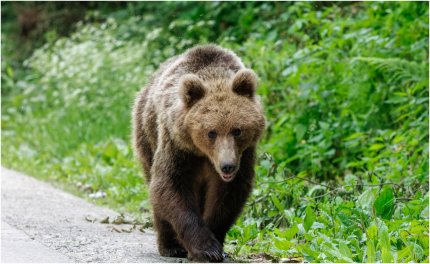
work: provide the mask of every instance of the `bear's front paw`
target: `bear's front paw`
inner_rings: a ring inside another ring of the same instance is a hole
[[[205,239],[199,243],[197,243],[189,253],[188,256],[189,259],[196,262],[222,262],[224,258],[223,253],[222,246],[218,241],[212,234],[208,234]]]
[[[187,252],[184,248],[180,246],[175,246],[177,247],[169,247],[171,248],[165,247],[159,247],[159,252],[161,256],[168,257],[174,257],[183,258],[187,257]]]

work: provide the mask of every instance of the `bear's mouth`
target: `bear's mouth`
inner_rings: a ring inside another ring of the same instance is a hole
[[[222,173],[221,174],[221,178],[224,180],[222,181],[229,182],[232,180],[233,180],[235,173],[228,174]]]

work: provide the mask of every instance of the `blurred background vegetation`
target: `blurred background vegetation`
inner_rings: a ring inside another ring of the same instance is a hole
[[[130,112],[134,96],[162,61],[197,44],[215,43],[234,50],[260,77],[259,93],[265,106],[268,128],[260,146],[255,189],[242,216],[229,233],[226,248],[232,258],[256,258],[283,262],[293,257],[312,262],[429,262],[428,163],[429,27],[428,2],[2,2],[1,57],[1,90],[2,166],[16,169],[51,182],[83,197],[107,196],[93,201],[138,216],[149,210],[146,187],[130,147]]]

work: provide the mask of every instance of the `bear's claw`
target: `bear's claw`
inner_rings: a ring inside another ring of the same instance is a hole
[[[187,257],[187,251],[183,248],[179,246],[178,247],[168,248],[160,248],[159,251],[161,256],[168,257],[174,257],[183,258]]]
[[[193,261],[202,262],[222,262],[224,258],[223,253],[222,247],[219,242],[215,239],[212,238],[207,241],[206,241],[205,245],[201,245],[201,247],[195,249],[192,253],[188,255],[188,258]]]

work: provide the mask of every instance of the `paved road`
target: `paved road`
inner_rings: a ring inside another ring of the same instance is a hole
[[[136,230],[130,233],[122,233],[112,232],[112,225],[86,221],[86,217],[102,219],[108,216],[113,219],[120,214],[106,208],[96,206],[70,194],[57,190],[48,184],[16,172],[1,167],[1,262],[126,262],[184,262],[184,259],[166,258],[159,256],[155,246],[155,236],[153,231],[148,230],[144,233]]]

